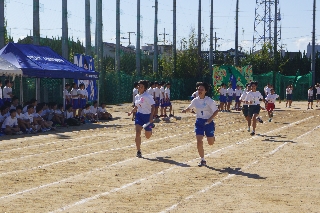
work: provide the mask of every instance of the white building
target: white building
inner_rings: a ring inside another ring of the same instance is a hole
[[[307,46],[307,57],[311,57],[312,51],[312,45],[309,43]],[[317,52],[315,53],[320,52],[320,45],[317,45],[316,43],[315,48],[315,52]]]

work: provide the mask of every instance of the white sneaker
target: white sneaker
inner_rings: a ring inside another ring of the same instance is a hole
[[[15,133],[18,135],[24,134],[22,133],[24,132],[20,131]]]
[[[42,133],[43,132],[47,132],[48,130],[44,128],[41,128]]]

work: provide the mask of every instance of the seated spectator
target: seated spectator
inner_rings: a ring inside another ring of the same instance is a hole
[[[80,126],[81,123],[79,122],[80,121],[74,118],[73,108],[71,104],[66,106],[66,110],[64,114],[65,114],[65,121],[67,125],[72,126]]]
[[[52,121],[57,124],[61,126],[66,126],[65,121],[65,119],[63,111],[63,105],[61,104],[57,105],[56,103],[53,107],[54,112],[53,113],[53,117]]]
[[[112,120],[112,116],[111,114],[107,112],[106,105],[107,104],[103,103],[102,102],[101,107],[98,108],[98,118],[101,120]]]
[[[85,119],[85,122],[92,122],[96,121],[94,119],[94,117],[90,109],[90,104],[86,104],[84,108],[81,112],[81,116]]]
[[[19,104],[19,100],[15,95],[12,99],[11,106],[10,107],[10,111],[12,109],[16,109],[16,108]]]
[[[34,123],[35,123],[41,126],[41,131],[44,132],[48,131],[52,129],[56,129],[53,127],[52,126],[53,122],[51,121],[45,121],[41,116],[42,110],[42,106],[37,106],[36,109],[36,113],[34,113],[33,118]]]
[[[6,134],[7,135],[18,134],[22,134],[19,127],[18,128],[18,124],[16,116],[16,110],[14,109],[12,109],[9,111],[10,115],[4,121],[2,125],[2,132]]]
[[[18,105],[16,108],[16,116],[20,130],[28,134],[33,133],[34,133],[34,130],[31,125],[30,122],[25,116],[22,112],[22,108],[23,109],[21,105]]]

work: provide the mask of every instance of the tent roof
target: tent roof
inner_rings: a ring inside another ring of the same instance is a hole
[[[0,50],[0,56],[18,68],[22,70],[24,76],[28,77],[49,78],[68,78],[88,80],[89,79],[97,79],[99,74],[98,72],[90,71],[80,67],[78,67],[67,60],[55,52],[50,48],[46,46],[42,46],[27,44],[8,43],[7,45]]]
[[[0,56],[0,75],[13,76],[17,76],[22,75],[22,70],[18,68]]]

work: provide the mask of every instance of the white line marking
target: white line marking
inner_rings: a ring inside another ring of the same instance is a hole
[[[248,169],[259,162],[259,160],[256,160],[244,168],[238,171],[234,174],[230,174],[225,177],[219,181],[214,183],[211,185],[199,191],[192,195],[190,195],[183,200],[186,201],[191,199],[198,195],[198,194],[203,193],[218,185],[221,185],[223,182],[224,181],[233,177],[240,171],[242,171]],[[165,213],[170,211],[174,209],[184,201],[180,201],[180,202],[173,205],[160,212],[161,213]],[[285,142],[269,153],[269,155],[272,155],[279,151],[279,150],[287,144],[289,143],[287,142]],[[293,139],[294,140],[298,139],[309,134],[320,127],[320,125],[311,130]]]
[[[83,175],[87,175],[92,173],[96,171],[100,171],[109,167],[124,163],[132,161],[138,158],[129,158],[131,159],[124,160],[104,167],[96,168],[88,172],[87,172],[72,176],[68,178],[64,179],[54,182],[42,185],[32,188],[28,189],[18,192],[8,195],[0,197],[0,199],[4,199],[6,198],[13,197],[32,191],[44,188],[58,184],[64,182],[69,181],[77,177],[79,177]],[[144,156],[148,156],[156,154],[174,150],[182,147],[190,145],[194,143],[189,143],[184,145],[183,145],[172,148],[171,148],[164,150],[163,150],[149,154],[144,155]],[[232,130],[230,133],[233,132]]]
[[[95,195],[81,200],[72,204],[67,205],[51,212],[52,213],[57,212],[61,212],[74,207],[88,202],[99,198],[106,195],[110,194],[110,193],[124,189],[135,184],[159,175],[163,174],[172,170],[176,168],[179,168],[179,165],[176,165],[161,171],[157,173],[151,175],[145,178],[139,179],[135,181],[114,189],[110,191]],[[234,146],[234,144],[227,146],[219,149],[209,154],[205,155],[207,157],[218,152],[222,151],[222,150],[230,148]],[[304,119],[301,120],[288,125],[286,127],[302,122],[311,118],[315,116],[311,116],[311,117]],[[244,169],[250,168],[250,166],[251,166],[258,163],[258,161],[254,161],[254,162],[250,164],[246,167]],[[190,163],[200,158],[196,158],[189,161],[180,164],[185,164]],[[225,178],[229,178],[228,179],[232,177],[237,174],[230,174],[221,181],[218,182],[222,182]],[[270,131],[269,132],[269,133],[277,131],[284,128],[285,127],[281,127],[274,130]],[[210,188],[211,188],[217,184],[218,183],[216,183],[209,187]],[[177,204],[173,204],[177,206],[180,204],[178,203]],[[249,139],[253,139],[256,137],[253,137]],[[189,198],[190,200],[193,196]],[[239,144],[243,144],[241,143],[236,143]]]

